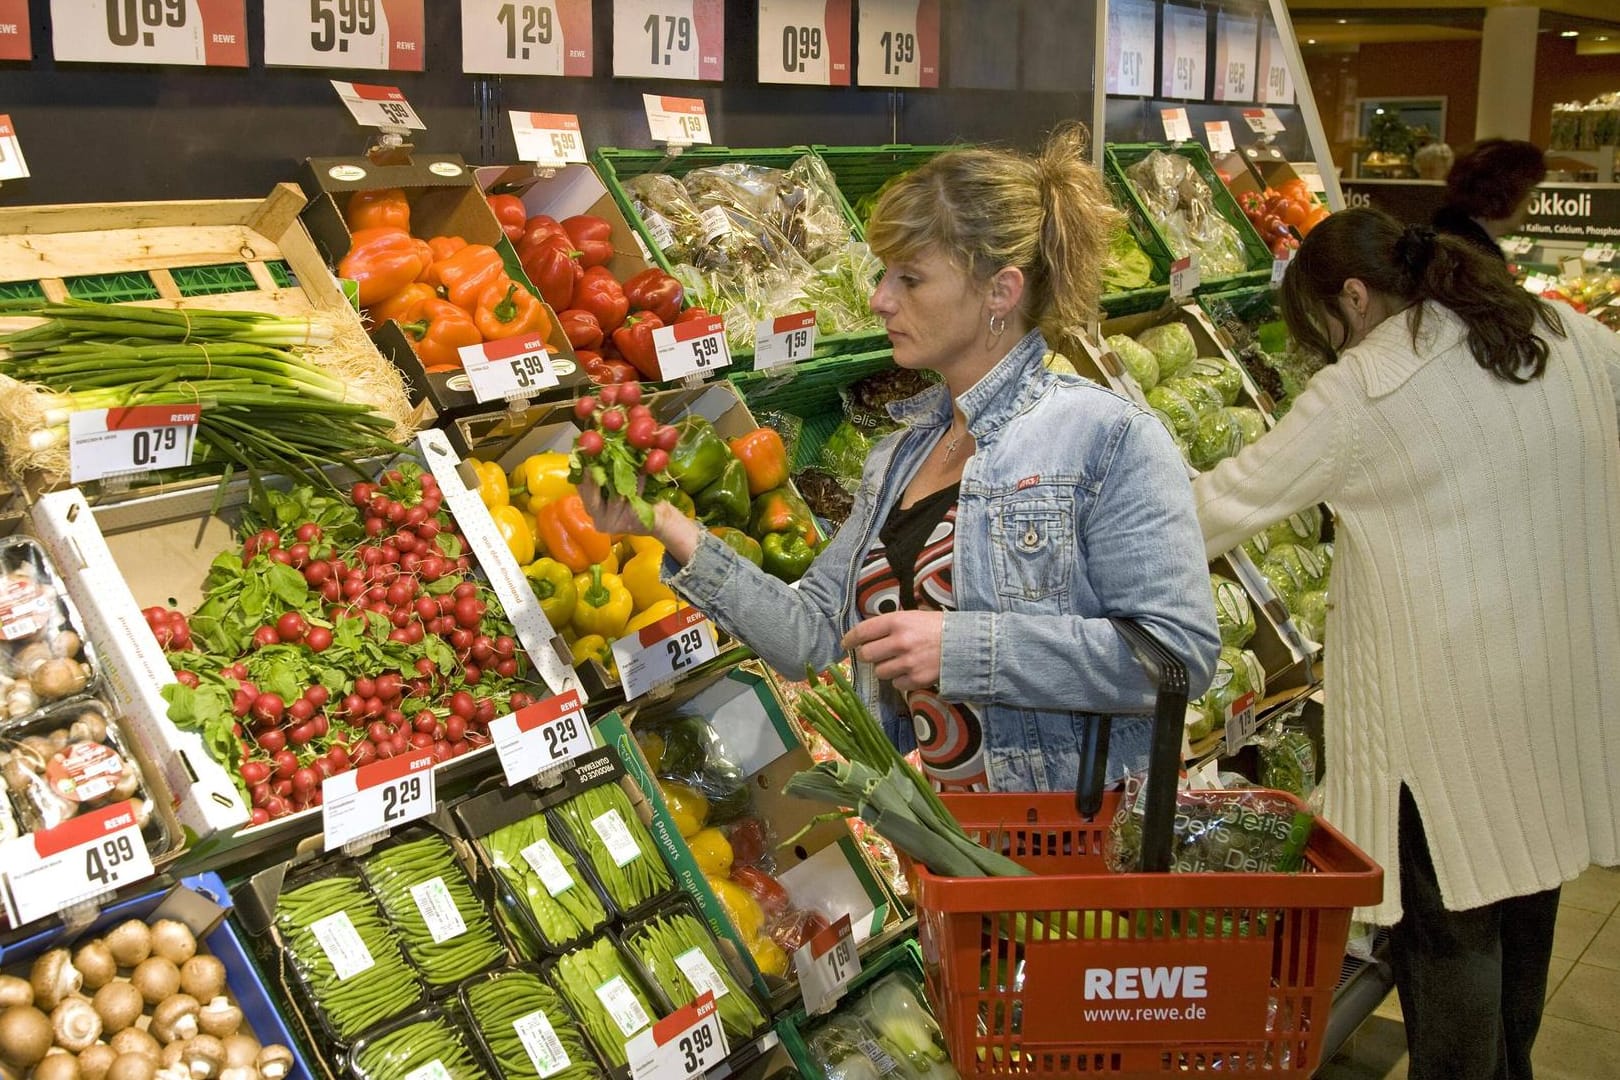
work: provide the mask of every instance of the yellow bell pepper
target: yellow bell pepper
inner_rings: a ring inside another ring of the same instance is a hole
[[[658,778],[657,783],[676,827],[683,837],[693,836],[706,827],[709,811],[708,799],[702,793],[689,785],[677,781]]]
[[[734,853],[726,836],[717,828],[707,827],[686,838],[699,869],[707,876],[724,878],[729,876],[734,859]]]
[[[526,516],[517,508],[508,504],[499,504],[489,509],[499,534],[521,567],[533,562],[535,557],[535,544],[533,531]],[[501,479],[503,486],[506,479],[497,467],[494,471]]]
[[[492,510],[509,505],[510,501],[508,484],[506,474],[498,464],[469,457],[466,462],[472,466],[478,480],[478,492],[485,506]]]
[[[773,978],[786,978],[789,968],[789,960],[785,951],[767,934],[761,934],[748,940],[746,946],[751,958],[762,974]]]
[[[659,540],[650,535],[626,534],[623,538],[624,542],[637,554],[641,554],[651,550],[657,550],[661,556],[665,547]]]
[[[541,558],[525,566],[524,571],[545,615],[553,628],[559,630],[568,627],[577,603],[577,593],[572,573],[566,565],[549,558]]]
[[[575,667],[579,667],[594,659],[603,664],[607,664],[611,655],[609,642],[603,636],[596,634],[582,635],[571,644],[571,650]]]
[[[592,566],[590,572],[576,575],[574,582],[578,598],[571,624],[582,634],[598,634],[610,640],[622,634],[633,610],[633,599],[617,574],[605,573],[600,563]]]
[[[661,581],[661,569],[664,556],[664,546],[655,542],[655,546],[641,550],[623,567],[621,578],[635,600],[635,608],[639,612],[650,608],[662,601],[675,600],[675,593]]]
[[[672,596],[668,599],[660,600],[631,617],[623,629],[625,634],[633,633],[653,624],[668,616],[673,614],[684,605]]]
[[[568,455],[557,451],[548,451],[530,456],[513,469],[509,477],[509,491],[517,500],[517,504],[530,513],[534,513],[541,507],[573,493],[576,487],[568,481],[569,465]]]

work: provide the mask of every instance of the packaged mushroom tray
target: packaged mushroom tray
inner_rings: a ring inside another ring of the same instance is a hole
[[[78,619],[43,549],[31,539],[17,537],[0,542],[0,704],[0,731],[11,722],[25,720],[62,701],[93,691],[96,673],[89,648],[78,628]]]

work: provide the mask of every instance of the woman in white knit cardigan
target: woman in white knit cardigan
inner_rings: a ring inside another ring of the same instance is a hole
[[[1530,1051],[1540,1019],[1560,885],[1592,864],[1620,864],[1620,339],[1585,316],[1552,307],[1513,285],[1501,266],[1424,227],[1405,227],[1377,211],[1351,210],[1326,219],[1301,246],[1281,287],[1283,313],[1298,346],[1328,361],[1272,432],[1198,480],[1194,491],[1211,557],[1304,507],[1327,501],[1335,512],[1335,554],[1326,633],[1326,815],[1386,867],[1384,902],[1361,916],[1394,927],[1394,961],[1415,1080],[1530,1077]]]

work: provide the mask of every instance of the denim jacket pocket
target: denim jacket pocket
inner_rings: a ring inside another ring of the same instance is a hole
[[[990,507],[995,588],[999,596],[1014,601],[1039,601],[1053,596],[1066,597],[1076,561],[1073,494],[1032,497],[1019,495],[992,500]]]

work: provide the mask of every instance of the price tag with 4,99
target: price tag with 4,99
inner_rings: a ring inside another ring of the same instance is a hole
[[[435,805],[434,756],[431,751],[425,750],[380,761],[328,778],[323,787],[322,815],[325,849],[332,850],[359,839],[386,832],[431,813]]]
[[[592,749],[594,742],[577,691],[571,691],[545,699],[491,722],[489,727],[508,785],[515,785]]]
[[[58,912],[72,904],[150,877],[155,871],[141,833],[133,802],[125,801],[103,809],[85,812],[58,826],[12,840],[0,848],[0,862],[5,868],[1,894],[13,928]]]
[[[613,642],[612,650],[626,699],[633,700],[654,687],[689,673],[719,653],[711,622],[697,609],[688,606],[633,634],[622,637]]]
[[[332,80],[332,85],[357,122],[363,127],[373,127],[385,131],[426,130],[426,125],[416,114],[398,87],[354,83]]]
[[[756,325],[755,371],[791,364],[809,358],[815,350],[817,328],[816,311],[807,311],[760,321]]]
[[[516,400],[530,397],[546,388],[558,386],[559,380],[551,364],[545,338],[537,333],[461,347],[458,352],[476,400],[480,403],[499,400]]]
[[[829,926],[817,933],[794,953],[794,964],[807,1014],[815,1015],[830,1010],[843,995],[849,984],[860,971],[861,967],[848,913]]]
[[[691,375],[707,376],[731,364],[723,319],[717,315],[705,319],[699,318],[654,330],[652,335],[661,379],[667,381]]]
[[[69,416],[70,479],[75,483],[121,475],[143,473],[190,465],[201,409],[196,406],[135,406],[123,408],[76,411]]]
[[[586,159],[578,115],[518,111],[514,110],[509,115],[519,159],[554,169],[572,163],[585,164]]]
[[[712,991],[704,991],[697,999],[632,1038],[625,1047],[633,1080],[686,1080],[703,1074],[724,1060],[729,1051]]]

